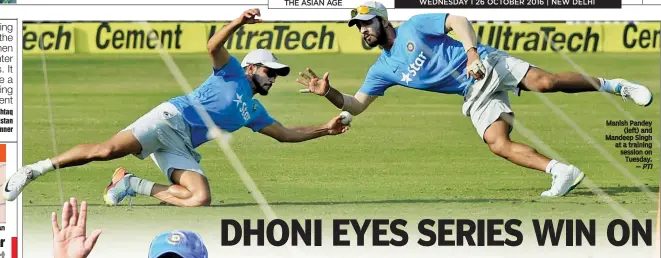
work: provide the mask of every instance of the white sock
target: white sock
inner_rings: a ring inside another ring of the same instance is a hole
[[[40,161],[30,165],[28,166],[32,169],[35,176],[39,176],[45,173],[50,171],[55,170],[53,166],[52,162],[49,158],[44,160]]]
[[[614,94],[619,94],[621,89],[621,86],[616,81],[603,78],[598,78],[600,82],[600,91],[603,91]]]
[[[151,194],[152,189],[155,184],[154,182],[144,179],[136,177],[131,177],[130,180],[130,185],[131,189],[138,194],[143,195],[150,196]]]
[[[551,171],[550,172],[546,172],[553,175],[557,174],[558,171],[563,171],[565,172],[569,170],[569,165],[561,163],[561,162],[556,161],[554,162],[556,163],[549,167],[547,164],[547,171]],[[552,161],[548,164],[551,165]]]
[[[545,171],[545,172],[550,174],[553,168],[556,164],[558,164],[560,163],[556,160],[551,160],[547,165]]]

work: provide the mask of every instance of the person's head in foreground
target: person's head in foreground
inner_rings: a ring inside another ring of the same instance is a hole
[[[178,230],[174,230],[172,231],[166,232],[159,235],[152,241],[149,251],[149,258],[208,258],[208,254],[207,249],[200,236],[196,233],[190,231]]]
[[[245,71],[247,77],[251,80],[254,94],[258,93],[263,96],[267,95],[269,90],[275,82],[277,76],[287,76],[290,71],[289,67],[279,62],[277,58],[270,51],[263,49],[258,49],[250,52],[245,56],[241,64]]]
[[[382,46],[387,44],[389,40],[388,34],[392,32],[394,35],[394,30],[388,19],[388,15],[386,7],[382,3],[375,1],[368,1],[351,11],[351,18],[348,23],[349,27],[357,26],[365,42],[371,47]]]

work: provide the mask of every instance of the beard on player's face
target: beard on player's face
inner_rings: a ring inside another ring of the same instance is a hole
[[[266,72],[259,68],[257,68],[255,72],[251,75],[251,79],[253,83],[254,91],[259,94],[263,96],[266,96],[272,86],[274,78],[273,79],[268,77]]]
[[[372,20],[365,22],[360,23],[360,29],[364,40],[368,46],[372,47],[376,47],[380,45],[384,45],[387,41],[387,36],[385,28],[381,22],[381,20],[377,18],[373,18]]]

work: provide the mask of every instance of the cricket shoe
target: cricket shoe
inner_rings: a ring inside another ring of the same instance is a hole
[[[632,83],[623,79],[614,79],[613,81],[618,82],[618,88],[620,88],[619,93],[625,101],[629,98],[633,100],[637,105],[644,106],[648,106],[652,103],[653,99],[653,95],[647,87],[638,84]]]
[[[552,184],[551,189],[544,192],[541,195],[542,198],[547,198],[563,196],[567,194],[580,184],[585,177],[584,173],[574,166],[570,165],[566,169],[555,172],[552,176]]]
[[[3,188],[3,196],[5,200],[10,201],[14,201],[20,194],[26,186],[36,178],[34,171],[27,166],[22,167],[15,173],[4,183]]]
[[[127,173],[126,169],[120,167],[116,169],[108,186],[105,190],[104,195],[104,200],[106,204],[111,206],[116,205],[122,202],[125,198],[129,197],[130,201],[136,196],[136,193],[131,189],[130,184],[130,179],[135,175]]]

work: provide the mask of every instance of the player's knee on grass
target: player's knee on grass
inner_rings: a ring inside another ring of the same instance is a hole
[[[183,200],[183,206],[188,207],[192,207],[209,206],[211,203],[211,198],[209,193],[207,192],[201,191],[197,191],[185,190],[189,192],[186,199]]]
[[[171,173],[171,178],[172,182],[185,188],[190,194],[186,200],[186,206],[196,207],[201,206],[209,206],[211,203],[211,198],[210,187],[208,181],[206,177],[196,172],[186,170],[176,169]]]
[[[542,92],[540,93],[551,92],[555,92],[555,86],[556,76],[553,74],[544,71],[538,68],[532,68],[526,75],[526,76],[522,82],[524,89],[531,91]]]
[[[201,187],[195,189],[190,192],[192,192],[192,196],[188,201],[189,205],[193,207],[205,206],[209,206],[211,203],[211,196],[210,192],[207,187]]]

